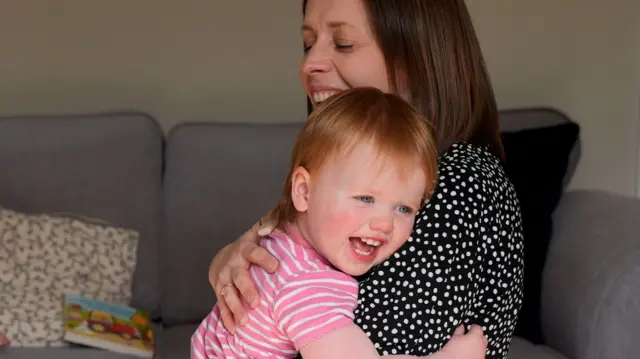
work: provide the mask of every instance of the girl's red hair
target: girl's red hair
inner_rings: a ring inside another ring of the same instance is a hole
[[[301,166],[312,175],[321,170],[324,164],[334,156],[347,156],[356,145],[369,142],[378,151],[378,155],[397,164],[401,164],[407,171],[420,167],[423,171],[428,184],[423,199],[428,198],[435,188],[437,175],[438,149],[430,123],[410,104],[396,95],[386,93],[374,88],[358,88],[339,93],[322,102],[311,114],[297,138],[293,151],[289,171],[281,199],[272,217],[278,224],[295,221],[297,212],[291,200],[292,176],[295,169]]]

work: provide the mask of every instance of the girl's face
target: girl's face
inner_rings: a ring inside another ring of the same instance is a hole
[[[314,106],[334,94],[355,87],[374,87],[386,92],[390,92],[390,88],[383,54],[374,38],[367,16],[365,8],[361,5],[361,0],[308,0],[302,28],[302,35],[305,48],[305,55],[300,68],[300,76],[303,87]]]
[[[391,256],[407,241],[412,231],[417,211],[421,206],[427,183],[425,175],[418,163],[408,167],[398,160],[385,155],[371,145],[365,143],[357,144],[349,154],[334,155],[315,174],[310,174],[300,167],[294,171],[292,183],[292,198],[300,214],[297,221],[301,234],[313,248],[339,270],[353,276],[362,275]]]

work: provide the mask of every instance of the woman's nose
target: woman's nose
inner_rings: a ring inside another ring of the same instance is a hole
[[[323,48],[323,46],[316,44],[306,54],[302,64],[302,69],[304,73],[308,74],[329,72],[333,67],[333,63],[329,51]]]

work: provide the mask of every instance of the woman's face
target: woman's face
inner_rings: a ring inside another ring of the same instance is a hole
[[[305,49],[305,57],[301,64],[300,75],[302,84],[307,94],[314,106],[332,95],[344,90],[357,87],[374,87],[386,92],[390,92],[390,88],[383,54],[373,36],[365,9],[362,5],[360,0],[309,0],[306,7],[306,11],[302,28],[302,33]]]

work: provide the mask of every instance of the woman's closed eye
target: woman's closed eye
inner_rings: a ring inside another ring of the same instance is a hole
[[[340,52],[348,52],[352,50],[353,50],[354,46],[353,44],[340,43],[336,43],[335,46],[336,50]]]
[[[312,48],[315,41],[305,41],[307,40],[303,41],[304,51],[305,54],[309,52]]]
[[[336,43],[334,46],[337,51],[342,52],[349,52],[353,50],[354,46],[353,44],[344,44]],[[312,49],[313,45],[304,45],[304,49],[303,50],[305,54],[309,52]]]

